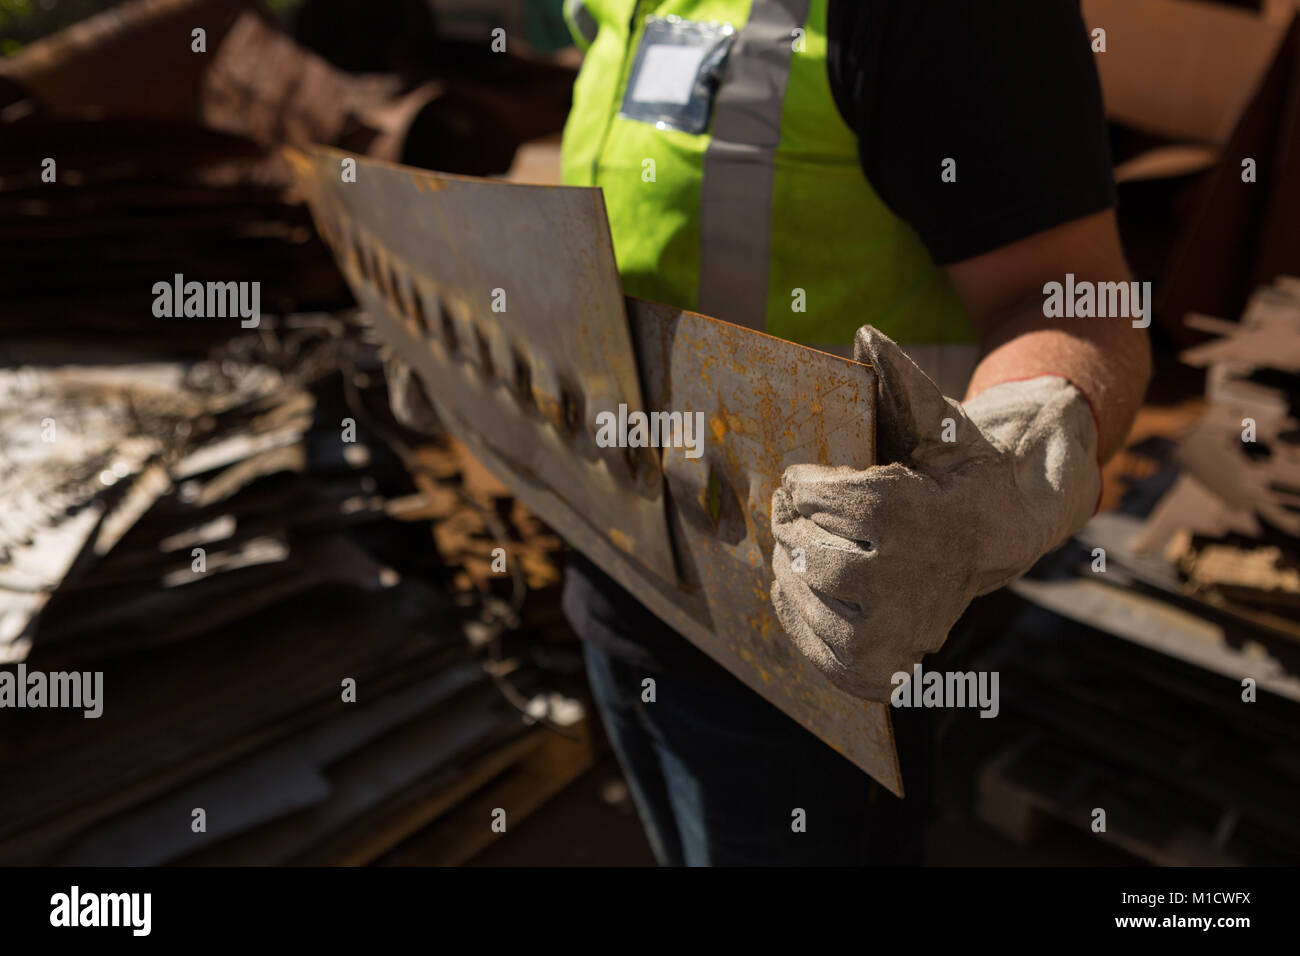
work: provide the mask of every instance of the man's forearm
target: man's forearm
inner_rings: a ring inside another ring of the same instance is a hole
[[[983,356],[969,384],[967,399],[1000,383],[1052,374],[1068,379],[1088,398],[1097,419],[1100,457],[1104,461],[1121,448],[1144,395],[1151,368],[1150,346],[1144,329],[1134,328],[1128,318],[1045,318],[1041,295],[1015,308],[985,336]],[[1099,281],[1118,277],[1098,277]]]

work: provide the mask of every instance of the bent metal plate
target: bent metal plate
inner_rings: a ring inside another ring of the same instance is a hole
[[[342,181],[343,152],[316,147],[307,153],[288,151],[319,228],[380,337],[418,373],[440,418],[518,497],[659,616],[759,693],[895,793],[903,792],[887,706],[845,695],[800,655],[780,627],[770,602],[770,499],[787,465],[811,462],[865,467],[874,461],[874,372],[867,366],[690,312],[622,296],[599,190],[522,185],[439,174],[363,159],[356,160],[355,182]],[[656,448],[600,439],[612,415],[625,422],[639,413],[705,423],[703,439]]]

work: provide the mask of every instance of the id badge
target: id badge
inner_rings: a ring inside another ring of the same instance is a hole
[[[714,97],[721,82],[726,60],[736,36],[736,29],[728,24],[688,21],[676,16],[661,17],[649,16],[647,20],[627,84],[619,116],[652,124],[661,129],[674,129],[696,134],[703,133],[709,125]]]

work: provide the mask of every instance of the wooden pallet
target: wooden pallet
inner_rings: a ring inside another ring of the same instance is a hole
[[[1052,753],[1059,745],[1035,734],[1020,740],[988,761],[977,774],[976,815],[980,820],[1021,847],[1035,845],[1061,824],[1083,832],[1152,864],[1166,866],[1227,866],[1247,864],[1229,841],[1237,818],[1229,812],[1211,829],[1191,813],[1183,814],[1174,795],[1153,790],[1149,782],[1129,777],[1124,785],[1110,769],[1073,756]],[[1093,806],[1100,806],[1108,812],[1105,832],[1091,831]]]

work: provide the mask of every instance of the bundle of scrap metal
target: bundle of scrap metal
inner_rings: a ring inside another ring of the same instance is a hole
[[[1159,549],[1178,566],[1188,593],[1203,601],[1300,636],[1297,614],[1300,609],[1300,280],[1286,278],[1256,292],[1239,324],[1192,316],[1187,324],[1221,337],[1183,353],[1183,362],[1207,369],[1208,413],[1181,443],[1175,457],[1182,470],[1176,484],[1159,502],[1135,547],[1141,553]]]
[[[39,331],[54,322],[99,349],[159,345],[162,354],[200,354],[227,334],[205,322],[174,322],[164,328],[153,314],[153,284],[181,274],[188,279],[261,283],[261,306],[268,312],[312,311],[347,304],[351,298],[295,190],[278,148],[286,144],[326,143],[354,153],[468,174],[506,173],[520,144],[561,129],[575,71],[553,63],[492,53],[485,44],[471,56],[448,56],[436,76],[431,63],[414,76],[349,74],[297,44],[255,0],[134,0],[31,45],[0,64],[0,258],[0,286],[9,331]],[[197,31],[204,31],[204,50],[193,50]]]
[[[6,701],[0,756],[0,861],[136,864],[165,862],[362,862],[390,850],[457,805],[445,795],[464,769],[487,759],[498,774],[544,744],[528,735],[537,717],[573,723],[581,712],[556,700],[532,658],[554,630],[557,539],[511,520],[512,503],[455,468],[456,450],[443,444],[397,455],[378,438],[393,428],[377,356],[363,351],[358,372],[333,318],[286,317],[268,362],[262,335],[201,363],[7,369],[3,372],[0,615],[5,639],[0,650],[23,698]],[[30,691],[32,674],[98,674],[99,698],[82,709],[41,707]],[[475,590],[458,552],[439,552],[443,538],[480,555],[499,547],[519,573]],[[531,585],[531,613],[516,598]],[[205,826],[194,830],[194,810],[204,810]]]
[[[1149,437],[1127,449],[1127,456],[1148,460],[1145,476],[1133,482],[1117,511],[1100,513],[1078,536],[1083,545],[1104,552],[1104,560],[1087,575],[1092,592],[1104,584],[1140,587],[1173,598],[1209,618],[1281,639],[1292,647],[1300,640],[1296,611],[1300,606],[1300,280],[1284,277],[1254,293],[1240,323],[1192,315],[1187,324],[1218,337],[1181,354],[1187,365],[1207,369],[1204,412],[1181,433]],[[1016,587],[1028,597],[1050,599],[1051,587],[1031,579]]]
[[[13,335],[61,329],[63,347],[73,335],[92,361],[108,354],[199,355],[231,334],[225,322],[160,320],[153,311],[153,284],[183,275],[193,279],[260,283],[261,306],[268,312],[308,309],[347,301],[347,295],[301,204],[294,202],[278,159],[264,142],[220,122],[202,104],[212,96],[216,73],[198,68],[210,58],[185,51],[181,58],[168,53],[189,33],[186,22],[206,29],[219,66],[227,30],[245,3],[168,1],[126,4],[31,46],[0,67],[0,250],[7,267],[0,272],[8,329]]]
[[[0,66],[0,293],[5,299],[6,337],[0,345],[0,780],[0,863],[269,863],[460,862],[492,838],[490,809],[504,807],[512,822],[589,765],[591,749],[581,708],[570,697],[578,660],[558,611],[558,541],[446,439],[420,440],[391,419],[378,347],[365,340],[345,286],[290,185],[277,149],[282,143],[318,139],[361,151],[400,150],[414,127],[436,140],[460,94],[344,73],[297,46],[251,3],[240,0],[138,0],[35,44]],[[242,330],[239,319],[158,318],[154,283],[186,280],[263,283],[258,327]],[[84,707],[50,707],[49,675],[84,675]],[[468,160],[501,152],[491,141],[476,151],[474,129],[444,138]],[[191,52],[191,31],[206,28],[207,54]]]

